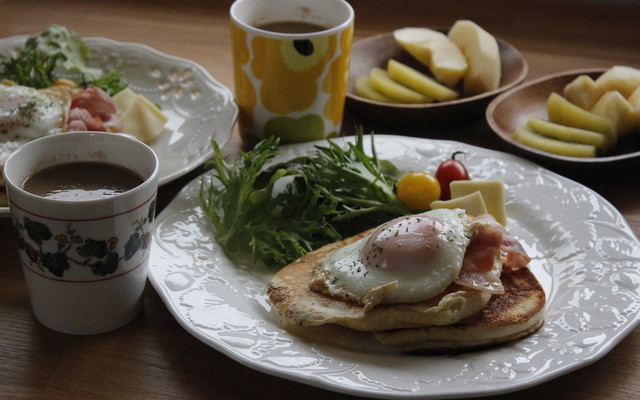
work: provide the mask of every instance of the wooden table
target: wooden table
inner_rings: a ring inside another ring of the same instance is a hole
[[[9,217],[0,220],[0,399],[280,399],[285,398],[338,399],[346,396],[273,377],[240,365],[197,340],[179,326],[151,286],[146,288],[143,313],[128,326],[109,334],[81,337],[59,334],[41,326],[32,316],[25,284],[19,265]],[[404,26],[449,26],[459,18],[472,19],[497,36],[513,44],[525,54],[530,66],[529,78],[576,68],[624,64],[640,67],[640,8],[596,4],[592,1],[532,0],[511,1],[439,0],[421,1],[353,0],[356,16],[356,40]],[[99,36],[121,41],[141,42],[169,54],[190,59],[202,65],[218,80],[229,87],[233,85],[228,30],[228,1],[108,0],[81,1],[0,0],[0,37],[35,33],[54,23],[70,27],[82,36]],[[580,399],[632,399],[640,394],[640,330],[636,329],[606,356],[592,365],[519,393],[493,397],[530,399],[570,397]],[[586,179],[582,181],[606,198],[619,209],[636,233],[640,235],[640,182],[637,171],[619,171],[622,178]],[[397,131],[393,133],[452,139],[498,149],[502,146],[492,135],[484,119],[479,118],[452,126],[411,132]],[[160,189],[160,207],[166,205],[179,189],[202,171],[198,170]],[[236,132],[223,151],[235,155],[242,144]],[[347,114],[347,123],[365,122]],[[373,127],[377,133],[389,133],[393,130]]]

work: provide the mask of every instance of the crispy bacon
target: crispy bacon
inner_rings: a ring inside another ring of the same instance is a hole
[[[95,131],[122,132],[122,122],[118,116],[115,106],[110,96],[100,88],[93,86],[87,87],[89,88],[74,91],[68,118],[68,125],[67,129],[70,131],[79,131],[84,130]]]

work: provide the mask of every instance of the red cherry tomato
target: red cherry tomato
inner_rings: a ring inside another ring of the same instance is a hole
[[[457,160],[456,157],[459,154],[465,154],[462,152],[455,152],[451,158],[441,163],[437,169],[435,176],[438,181],[439,181],[441,189],[440,200],[448,200],[451,198],[450,187],[450,182],[460,180],[470,180],[469,175],[467,170],[463,163]]]

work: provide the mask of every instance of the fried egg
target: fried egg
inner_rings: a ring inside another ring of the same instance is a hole
[[[41,89],[9,84],[0,84],[0,166],[2,166],[12,151],[27,142],[40,137],[65,131],[67,119],[71,101],[71,89],[65,86]]]
[[[361,239],[330,253],[315,266],[310,286],[312,290],[324,292],[328,295],[358,302],[367,310],[378,304],[411,303],[430,299],[442,293],[456,278],[460,272],[466,250],[477,229],[462,209],[438,209],[415,215],[399,217],[380,226]]]

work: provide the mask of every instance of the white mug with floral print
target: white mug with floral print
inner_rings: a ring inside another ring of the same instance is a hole
[[[142,296],[147,276],[147,268],[158,184],[158,160],[154,152],[143,143],[124,135],[95,132],[76,132],[51,135],[25,144],[11,154],[3,168],[21,264],[28,288],[33,313],[42,324],[56,331],[71,334],[97,334],[120,328],[134,319],[142,310]],[[132,189],[112,196],[93,200],[57,200],[37,195],[24,190],[21,184],[33,174],[45,168],[65,163],[97,160],[127,168],[139,175],[143,182]]]

